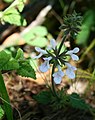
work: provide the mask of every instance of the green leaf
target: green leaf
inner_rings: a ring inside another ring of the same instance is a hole
[[[10,103],[9,97],[5,86],[3,78],[1,72],[0,73],[0,95],[2,98],[3,100],[4,98],[3,105],[4,106],[2,106],[5,112],[7,119],[8,120],[13,120],[13,114],[12,109]],[[5,103],[5,101],[6,101],[6,102]]]
[[[42,36],[46,36],[48,33],[46,27],[42,26],[36,26],[38,27],[34,27],[32,30],[32,33],[36,34],[34,35]]]
[[[23,62],[19,64],[20,66],[18,70],[17,69],[17,74],[21,75],[23,77],[32,77],[30,78],[36,79],[35,71],[34,70],[30,64],[31,63],[26,62],[28,61],[23,61]]]
[[[18,64],[17,60],[16,60],[13,58],[12,58],[11,54],[6,53],[5,51],[1,51],[0,54],[0,70],[15,70],[19,68],[19,64]]]
[[[26,25],[26,21],[15,8],[12,8],[8,10],[9,11],[4,12],[3,17],[2,19],[6,22],[10,23],[11,24],[16,24],[18,26],[25,26]]]
[[[77,36],[77,41],[76,39],[77,44],[84,44],[85,45],[86,44],[90,34],[91,28],[94,24],[95,20],[94,19],[95,15],[93,10],[89,10],[85,13],[84,18],[84,20],[82,25],[81,30]]]
[[[17,61],[18,60],[12,59],[10,60],[1,68],[0,69],[3,70],[15,70],[19,68],[19,65]]]
[[[4,2],[9,3],[13,2],[13,0],[3,0]]]
[[[3,66],[11,59],[11,55],[6,53],[5,51],[1,51],[0,54],[0,68],[1,70]]]
[[[10,6],[3,11],[0,11],[0,15],[1,23],[7,22],[11,24],[14,24],[18,26],[25,26],[27,24],[25,19],[21,16],[19,12],[23,12],[22,11],[24,7],[24,1],[26,0],[15,0]]]
[[[2,120],[4,116],[4,111],[0,105],[0,120]]]
[[[46,37],[48,33],[47,29],[45,28],[47,27],[42,26],[39,26],[32,28],[30,31],[23,35],[23,37],[26,43],[33,46],[44,47],[46,46],[48,41]]]
[[[44,47],[47,45],[47,39],[44,37],[38,37],[33,40],[28,40],[27,43],[28,44],[33,46]]]
[[[34,95],[33,98],[38,102],[42,104],[48,104],[52,101],[51,100],[52,95],[50,91],[41,91],[38,95]]]
[[[16,55],[15,59],[17,60],[22,59],[24,59],[24,55],[23,50],[19,48]]]
[[[73,107],[78,109],[89,110],[89,105],[82,99],[81,99],[79,95],[75,93],[73,93],[69,96],[70,100],[70,105]]]

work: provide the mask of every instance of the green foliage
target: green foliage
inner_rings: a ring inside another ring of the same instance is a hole
[[[2,119],[4,116],[4,111],[0,105],[0,120],[2,120]]]
[[[0,96],[4,101],[3,102],[3,106],[2,104],[3,109],[5,112],[7,119],[8,120],[13,120],[13,114],[12,109],[10,103],[9,96],[8,96],[6,88],[4,82],[1,72],[0,73]]]
[[[81,30],[78,35],[77,38],[76,42],[78,43],[76,44],[81,44],[86,45],[91,31],[91,28],[94,26],[95,22],[94,24],[95,20],[95,15],[93,10],[89,10],[85,13],[83,23],[81,29]]]
[[[13,2],[13,0],[3,0],[4,2],[9,3]]]
[[[24,77],[30,77],[34,79],[36,79],[35,71],[34,70],[30,64],[30,61],[23,60],[25,61],[19,61],[21,62],[19,66],[19,70],[18,68],[17,73],[18,74]]]
[[[13,58],[11,54],[4,52],[6,51],[1,51],[0,54],[0,70],[3,71],[17,70],[17,73],[22,76],[26,77],[30,77],[36,79],[36,77],[35,72],[30,63],[30,60],[25,59],[24,56],[23,51],[20,49],[18,49],[17,53],[15,58]]]
[[[53,108],[58,110],[59,109],[67,107],[72,107],[78,109],[89,111],[90,110],[90,106],[77,94],[76,93],[72,93],[71,95],[66,94],[64,90],[65,89],[62,89],[57,91],[58,99],[57,97],[53,95],[51,91],[41,91],[37,96],[36,94],[33,98],[38,102],[42,104],[50,104]]]
[[[21,13],[24,7],[24,1],[26,0],[15,0],[10,6],[3,11],[0,11],[0,17],[1,23],[7,22],[11,24],[14,24],[18,26],[25,26],[26,24],[26,20],[20,15],[20,11]]]
[[[1,51],[0,54],[0,70],[14,70],[19,68],[19,65],[17,61],[13,58],[12,58],[11,54],[7,54],[5,51]]]
[[[47,104],[51,103],[52,96],[51,91],[41,91],[38,95],[34,95],[33,98],[39,103],[43,104]]]
[[[37,26],[35,27],[30,30],[28,31],[30,32],[28,32],[24,35],[23,36],[24,39],[27,44],[34,46],[45,47],[46,46],[48,41],[46,37],[48,33],[46,27],[42,26]]]
[[[79,109],[81,109],[89,111],[90,106],[82,99],[81,99],[79,95],[75,93],[72,93],[69,97],[70,101],[69,104],[73,107]]]
[[[1,72],[2,70],[2,72],[4,71],[6,72],[12,70],[16,70],[19,75],[26,77],[30,77],[36,79],[35,71],[34,70],[30,64],[30,61],[24,58],[24,55],[22,50],[20,49],[18,49],[17,53],[14,59],[13,56],[10,54],[5,52],[4,50],[0,52],[0,71],[1,69],[0,74],[0,95],[3,101],[3,108],[5,112],[7,119],[8,120],[13,120],[13,116],[12,109],[10,103],[9,97],[7,93],[3,78]]]
[[[60,27],[60,29],[64,30],[64,34],[66,35],[70,33],[72,35],[79,32],[77,31],[80,31],[81,21],[82,23],[82,17],[74,11],[72,15],[69,15],[68,13],[68,15],[64,17],[64,25],[63,23]]]

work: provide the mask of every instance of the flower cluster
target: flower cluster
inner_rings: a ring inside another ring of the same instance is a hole
[[[44,50],[38,47],[35,47],[35,50],[40,53],[39,55],[34,57],[36,59],[40,58],[41,56],[46,56],[44,57],[43,57],[44,63],[43,62],[39,68],[40,71],[43,72],[47,72],[50,68],[50,64],[56,65],[55,66],[56,69],[57,67],[57,71],[55,71],[53,75],[52,75],[54,79],[54,81],[56,84],[60,84],[63,76],[66,75],[71,79],[74,79],[75,78],[75,74],[74,72],[77,68],[68,63],[67,58],[66,60],[67,56],[69,56],[73,59],[72,60],[78,61],[79,59],[79,57],[75,54],[79,52],[79,48],[77,47],[76,47],[72,50],[66,51],[66,50],[60,53],[58,53],[58,50],[56,41],[53,39],[50,41],[50,46],[47,47],[46,50]],[[66,71],[64,72],[62,71],[62,67],[63,65],[67,67]]]

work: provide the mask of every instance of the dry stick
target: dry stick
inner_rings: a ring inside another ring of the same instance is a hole
[[[31,28],[35,27],[36,26],[41,25],[45,20],[45,18],[48,13],[52,8],[52,5],[48,5],[44,8],[43,8],[39,14],[33,22],[20,33],[21,37],[22,36],[31,30]]]
[[[31,22],[30,25],[27,26],[23,31],[18,34],[18,37],[17,37],[13,39],[12,37],[12,42],[14,39],[15,43],[14,41],[12,45],[8,44],[10,45],[7,44],[7,46],[4,44],[1,45],[3,46],[0,46],[0,50],[2,50],[6,48],[7,47],[13,46],[17,45],[17,44],[20,38],[21,40],[22,38],[24,44],[25,42],[23,38],[23,36],[29,32],[30,30],[36,26],[41,25],[45,20],[45,18],[48,13],[52,8],[52,5],[47,5],[46,7],[42,9],[34,21]]]

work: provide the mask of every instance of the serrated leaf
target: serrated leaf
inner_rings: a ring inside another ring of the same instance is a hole
[[[26,61],[22,63],[20,63],[20,66],[18,70],[17,69],[17,74],[21,75],[23,77],[30,77],[34,79],[36,79],[35,71],[34,70],[30,64],[29,65]]]
[[[25,26],[26,25],[26,21],[15,8],[12,8],[8,10],[9,11],[4,12],[3,17],[2,19],[6,22],[10,23],[11,24],[16,24],[18,26]]]
[[[9,60],[2,68],[0,68],[2,70],[15,70],[19,68],[19,64],[18,63],[15,59],[13,59]]]
[[[22,59],[24,59],[24,55],[23,50],[19,48],[16,55],[15,59],[17,60]]]
[[[1,51],[0,54],[0,68],[1,70],[3,66],[11,59],[11,55],[6,53],[5,51]]]
[[[0,120],[2,120],[2,119],[4,115],[4,111],[0,105]]]
[[[21,16],[19,12],[21,12],[23,10],[24,6],[24,1],[26,0],[15,0],[11,5],[2,12],[1,10],[0,14],[0,18],[2,23],[7,22],[11,24],[14,24],[18,26],[25,26],[27,24],[25,19]]]

